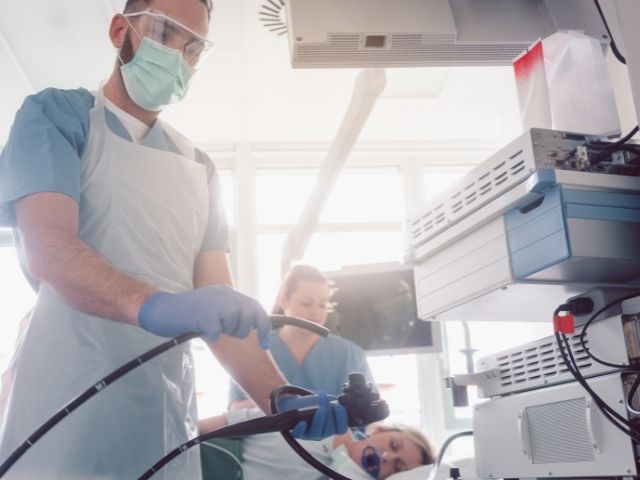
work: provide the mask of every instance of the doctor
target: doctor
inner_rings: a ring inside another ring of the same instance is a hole
[[[188,332],[200,333],[219,360],[264,411],[272,388],[286,382],[265,350],[270,326],[268,316],[255,300],[233,289],[227,259],[228,231],[221,204],[219,179],[212,161],[157,116],[164,107],[183,98],[197,66],[212,46],[207,39],[211,9],[210,0],[127,0],[124,12],[113,17],[108,34],[118,54],[114,70],[100,91],[48,89],[27,98],[17,114],[7,143],[0,157],[0,223],[14,228],[19,252],[26,260],[27,271],[40,284],[37,301],[8,371],[8,385],[0,397],[0,462],[57,410],[109,372],[171,337]],[[11,469],[5,479],[135,479],[166,452],[197,434],[193,366],[188,346],[177,347],[114,383],[55,427]],[[318,412],[312,425],[295,430],[303,438],[316,438],[346,431],[344,410],[334,406]],[[198,449],[191,449],[156,475],[168,479],[200,479]]]

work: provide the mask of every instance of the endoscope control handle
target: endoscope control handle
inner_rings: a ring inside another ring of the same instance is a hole
[[[385,419],[389,414],[389,407],[383,400],[379,400],[366,407],[360,406],[354,408],[346,405],[348,424],[351,427],[359,427],[371,423]],[[298,413],[295,421],[291,426],[291,428],[300,421],[312,422],[315,413],[317,409],[317,396],[313,395],[304,399],[309,398],[309,406],[306,408],[302,407],[297,409]]]
[[[390,412],[388,405],[384,400],[380,399],[379,394],[373,390],[371,384],[367,382],[363,373],[350,373],[348,382],[343,385],[343,392],[335,401],[335,396],[332,402],[336,401],[345,407],[347,413],[348,425],[351,427],[358,427],[382,420],[388,416]],[[318,405],[318,395],[306,395],[301,397],[297,397],[295,401],[298,412],[298,419],[301,421],[311,421]]]
[[[379,394],[373,390],[371,383],[366,381],[365,373],[355,372],[349,374],[349,381],[343,385],[343,393],[338,397],[338,401],[347,409],[349,427],[358,427],[382,420],[389,416],[390,412],[388,404],[380,398]]]

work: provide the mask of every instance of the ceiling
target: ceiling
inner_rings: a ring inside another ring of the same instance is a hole
[[[183,102],[168,109],[162,116],[201,146],[228,145],[238,143],[272,143],[283,144],[326,143],[332,140],[348,105],[357,69],[294,70],[289,65],[287,36],[270,33],[260,22],[258,13],[264,0],[216,0],[211,36],[216,47],[195,77],[189,94]],[[6,141],[13,116],[25,96],[48,86],[71,88],[82,86],[93,90],[109,74],[116,56],[106,34],[112,14],[123,7],[123,0],[23,0],[19,3],[0,2],[0,71],[2,75],[0,94],[0,145]],[[516,90],[510,67],[463,67],[387,69],[387,85],[361,134],[360,141],[379,143],[472,142],[501,143],[510,140],[520,132]]]

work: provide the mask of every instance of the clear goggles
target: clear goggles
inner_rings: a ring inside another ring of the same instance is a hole
[[[184,61],[194,68],[202,61],[213,48],[213,43],[163,12],[152,9],[148,9],[140,12],[128,13],[123,15],[128,21],[132,19],[138,19],[134,28],[132,24],[129,22],[132,27],[138,34],[141,38],[146,37],[167,47],[180,51],[182,54]]]

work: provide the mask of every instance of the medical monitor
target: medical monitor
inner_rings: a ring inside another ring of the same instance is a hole
[[[332,311],[329,315],[326,325],[335,334],[352,341],[361,347],[369,354],[379,355],[388,354],[440,352],[442,350],[439,323],[422,320],[418,318],[413,270],[407,266],[394,263],[349,267],[333,272],[325,272],[333,286]]]

